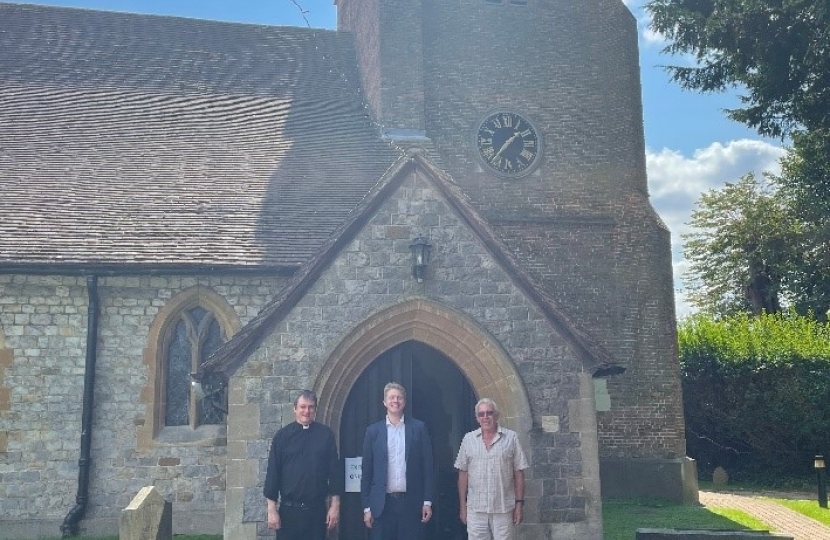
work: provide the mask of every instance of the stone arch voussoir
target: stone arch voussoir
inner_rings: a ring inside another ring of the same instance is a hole
[[[339,433],[343,411],[350,391],[363,370],[384,352],[406,341],[413,340],[429,345],[448,357],[464,373],[478,396],[489,397],[498,403],[503,424],[521,433],[528,433],[531,425],[530,405],[524,386],[512,360],[493,337],[480,328],[472,319],[448,307],[434,302],[419,299],[404,302],[378,312],[363,322],[341,341],[325,362],[315,384],[315,390],[321,398],[321,407],[318,411],[318,419]]]

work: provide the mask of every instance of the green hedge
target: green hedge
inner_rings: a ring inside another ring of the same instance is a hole
[[[681,322],[678,329],[687,434],[687,454],[698,461],[698,467],[702,475],[709,475],[716,466],[724,466],[732,478],[768,476],[802,476],[813,473],[813,455],[830,453],[830,325],[794,314],[753,316],[743,315],[715,320],[705,316],[693,316]]]

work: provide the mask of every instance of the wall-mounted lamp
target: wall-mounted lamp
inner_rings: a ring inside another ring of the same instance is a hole
[[[825,472],[826,466],[823,455],[816,455],[814,459],[814,467],[817,473],[818,493],[818,503],[821,508],[828,508],[827,492]]]
[[[424,237],[416,237],[410,245],[413,260],[412,265],[412,274],[419,283],[423,281],[428,267],[431,248],[432,247],[428,240]]]

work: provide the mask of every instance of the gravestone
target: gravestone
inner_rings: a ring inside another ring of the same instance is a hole
[[[152,486],[148,486],[141,489],[131,502],[121,513],[119,528],[119,540],[172,540],[172,503],[166,501],[156,488]]]
[[[722,486],[728,484],[729,478],[728,474],[725,469],[719,466],[714,470],[713,475],[713,484]]]

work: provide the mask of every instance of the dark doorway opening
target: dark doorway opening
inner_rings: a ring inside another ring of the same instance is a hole
[[[415,341],[408,341],[391,349],[374,360],[361,374],[349,393],[340,427],[340,451],[343,458],[360,456],[366,426],[385,417],[385,410],[382,403],[383,386],[389,382],[400,382],[407,390],[406,414],[425,422],[432,440],[436,471],[437,500],[433,501],[433,517],[427,527],[426,538],[430,540],[466,540],[466,531],[459,519],[456,471],[453,466],[458,448],[465,433],[477,427],[474,416],[476,395],[468,380],[452,361],[436,349]],[[362,510],[359,493],[346,493],[341,504],[340,540],[365,540],[369,534],[362,521]]]

